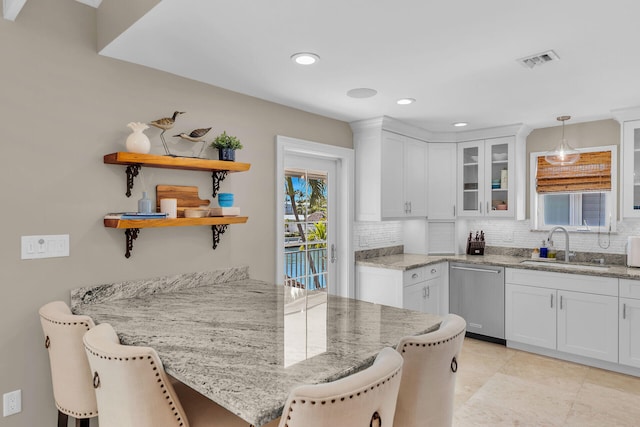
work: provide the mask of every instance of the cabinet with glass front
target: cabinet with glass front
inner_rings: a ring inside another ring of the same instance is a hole
[[[640,120],[635,120],[631,121],[627,121],[623,123],[623,165],[624,169],[623,188],[623,211],[625,217],[640,217]]]
[[[463,142],[458,145],[458,158],[461,163],[458,169],[458,182],[461,187],[458,191],[459,216],[475,216],[508,217],[514,216],[513,190],[514,174],[514,155],[515,137],[502,137],[476,141]]]

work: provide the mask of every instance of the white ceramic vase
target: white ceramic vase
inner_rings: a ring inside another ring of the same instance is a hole
[[[144,154],[149,153],[151,144],[147,136],[142,132],[149,128],[145,123],[137,122],[132,122],[126,125],[131,129],[132,129],[132,133],[127,137],[126,142],[126,147],[129,152]]]

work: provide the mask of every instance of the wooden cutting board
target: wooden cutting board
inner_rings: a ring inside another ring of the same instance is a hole
[[[160,200],[164,198],[173,198],[177,199],[177,208],[179,217],[184,217],[184,208],[196,208],[202,206],[210,206],[210,200],[199,198],[198,186],[185,186],[163,185],[156,185],[156,210],[160,211]]]

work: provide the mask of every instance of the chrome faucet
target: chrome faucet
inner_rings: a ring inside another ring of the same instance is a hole
[[[552,236],[555,231],[560,230],[564,232],[565,236],[565,253],[564,262],[569,262],[569,257],[571,256],[569,248],[569,234],[566,228],[565,228],[561,226],[557,226],[553,228],[552,228],[547,237],[547,241],[551,241],[552,240]]]

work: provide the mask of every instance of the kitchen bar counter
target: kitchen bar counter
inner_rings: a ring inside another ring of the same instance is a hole
[[[525,269],[589,275],[608,277],[634,279],[640,280],[640,268],[636,268],[617,265],[607,265],[571,263],[572,268],[562,267],[563,261],[541,261],[535,265],[523,264],[523,261],[534,261],[530,258],[502,255],[431,255],[407,254],[397,254],[365,259],[357,261],[357,265],[400,270],[407,270],[441,262],[461,262],[473,264],[488,265]]]
[[[232,271],[225,274],[181,276],[136,282],[105,285],[71,291],[73,312],[89,315],[98,323],[112,323],[123,344],[149,346],[156,349],[168,373],[255,426],[260,426],[280,416],[289,391],[296,385],[332,381],[368,367],[382,347],[397,345],[400,337],[425,333],[437,329],[442,318],[437,316],[277,285],[249,279],[247,271]],[[315,348],[298,348],[300,343],[312,343]]]

